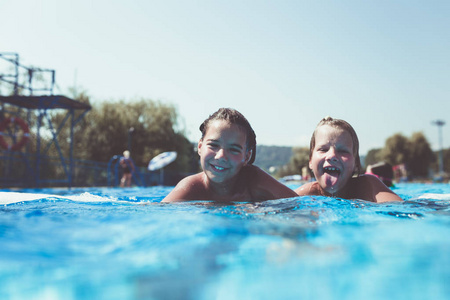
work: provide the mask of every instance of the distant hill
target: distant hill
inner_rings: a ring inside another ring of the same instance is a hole
[[[282,146],[271,146],[257,145],[256,157],[254,165],[255,165],[267,171],[268,171],[270,167],[274,166],[275,167],[279,167],[285,165],[289,162],[292,155],[292,147]]]

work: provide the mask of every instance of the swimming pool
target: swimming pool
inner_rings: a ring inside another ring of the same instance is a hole
[[[25,190],[20,194],[0,191],[0,299],[7,299],[450,299],[450,184],[406,184],[397,185],[395,191],[406,201],[402,203],[378,204],[321,197],[303,197],[263,202],[258,204],[212,205],[201,203],[159,204],[172,187],[135,188],[123,189],[116,188]]]

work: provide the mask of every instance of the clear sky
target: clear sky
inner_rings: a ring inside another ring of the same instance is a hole
[[[444,148],[450,148],[450,1],[372,1],[326,1],[204,0],[197,1],[167,0],[155,1],[75,0],[0,0],[0,52],[17,52],[23,64],[56,70],[57,93],[69,95],[69,88],[74,86],[90,95],[92,102],[107,100],[148,98],[174,104],[178,109],[189,138],[194,142],[201,136],[198,127],[203,120],[220,107],[234,107],[246,116],[256,132],[258,145],[308,146],[310,136],[320,119],[328,115],[346,120],[352,124],[360,139],[360,151],[363,156],[371,148],[381,148],[389,136],[399,132],[409,137],[416,131],[423,131],[434,150],[438,150],[438,129],[430,122],[440,118],[448,123],[443,128]]]

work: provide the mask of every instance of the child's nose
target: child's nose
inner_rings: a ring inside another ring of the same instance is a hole
[[[337,160],[336,151],[333,147],[330,147],[327,153],[327,160]]]
[[[223,149],[219,149],[216,153],[215,158],[217,159],[221,158],[225,158],[226,156],[225,150]]]

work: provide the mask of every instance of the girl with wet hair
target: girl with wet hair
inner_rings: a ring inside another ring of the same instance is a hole
[[[355,155],[355,166],[354,175],[359,175],[362,168],[359,153],[359,140],[355,131],[349,123],[344,120],[340,119],[335,119],[329,116],[327,116],[320,121],[317,126],[311,138],[310,145],[310,153],[309,158],[311,159],[312,154],[316,143],[315,134],[318,128],[323,125],[328,125],[335,128],[339,128],[349,133],[351,137],[353,145],[353,152]]]
[[[221,108],[211,115],[201,124],[199,128],[202,133],[202,140],[206,134],[209,125],[212,121],[217,120],[223,120],[229,122],[229,123],[238,125],[245,132],[247,139],[246,143],[247,149],[252,151],[252,155],[248,163],[248,164],[252,164],[254,162],[256,155],[256,137],[255,133],[247,119],[239,112],[237,110],[228,108]]]
[[[295,190],[298,195],[314,195],[329,196],[347,199],[360,199],[375,202],[402,201],[402,199],[392,191],[381,181],[377,177],[370,175],[360,175],[361,165],[359,154],[359,142],[355,131],[349,123],[343,120],[326,117],[319,122],[313,133],[310,144],[309,167],[312,171],[317,181],[308,183]]]
[[[295,192],[278,181],[258,167],[252,165],[256,155],[256,136],[251,126],[245,117],[235,109],[227,108],[221,108],[210,116],[201,124],[200,129],[202,136],[198,143],[198,152],[202,169],[200,173],[186,177],[178,183],[162,202],[173,202],[178,201],[201,200],[220,202],[250,202],[293,197],[298,196]]]

